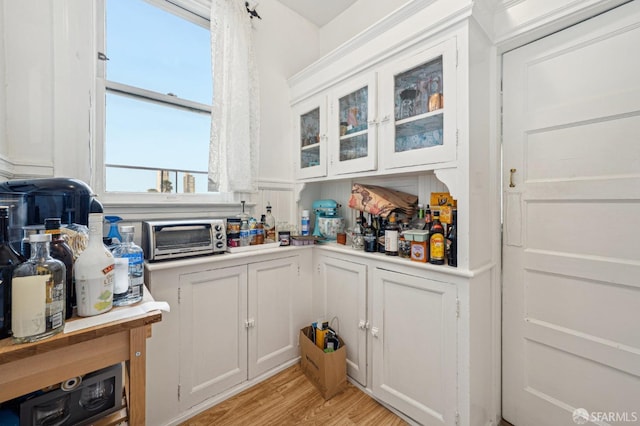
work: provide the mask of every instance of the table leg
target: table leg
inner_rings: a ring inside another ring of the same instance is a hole
[[[130,426],[141,426],[145,425],[146,407],[146,331],[145,327],[139,327],[130,330],[130,343],[129,376],[129,423]]]

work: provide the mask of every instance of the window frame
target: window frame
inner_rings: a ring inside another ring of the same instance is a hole
[[[138,100],[144,100],[166,106],[211,113],[211,105],[195,102],[121,83],[110,81],[105,78],[107,60],[97,58],[100,52],[105,53],[106,45],[106,0],[96,0],[96,57],[95,122],[91,127],[95,130],[93,138],[94,144],[92,155],[92,186],[103,203],[114,205],[156,206],[168,203],[190,205],[215,204],[224,204],[236,202],[234,194],[214,192],[210,193],[167,193],[106,191],[106,94],[111,93],[123,96],[129,96]],[[209,30],[209,6],[197,0],[143,0],[152,5]]]

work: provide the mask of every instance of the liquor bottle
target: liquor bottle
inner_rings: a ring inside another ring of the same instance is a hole
[[[25,258],[10,245],[8,229],[9,222],[8,215],[9,208],[5,206],[0,206],[0,339],[10,336],[11,324],[11,285],[13,272],[16,266],[24,262]]]
[[[140,301],[143,296],[143,290],[144,280],[143,276],[144,270],[144,257],[143,250],[133,242],[135,227],[130,225],[120,226],[120,233],[123,241],[112,249],[113,258],[126,258],[128,261],[128,285],[120,293],[118,286],[114,285],[113,306],[123,306],[132,304]]]
[[[386,223],[384,219],[378,215],[377,243],[378,241],[378,252],[383,253],[385,253],[385,233]]]
[[[410,223],[409,229],[418,229],[420,230],[424,228],[425,224],[425,212],[423,204],[418,204],[418,208],[417,215]]]
[[[394,213],[392,213],[389,218],[388,222],[385,228],[385,235],[384,239],[385,247],[385,254],[391,256],[398,256],[399,227],[396,221],[396,217]]]
[[[351,238],[351,247],[356,250],[363,250],[364,246],[364,229],[362,225],[363,217],[362,212],[360,212],[360,216],[356,218],[356,223],[354,226]]]
[[[51,257],[49,249],[51,240],[51,234],[34,234],[30,236],[31,258],[14,269],[12,280],[12,331],[14,341],[18,343],[34,342],[54,335],[62,331],[65,323],[65,301],[66,297],[65,284],[66,269],[64,263]]]
[[[429,247],[430,251],[429,256],[430,256],[429,261],[431,264],[442,265],[445,263],[445,242],[444,229],[439,219],[439,211],[435,211],[433,214],[433,221],[429,233]]]
[[[266,242],[271,243],[276,242],[276,234],[275,219],[272,213],[272,207],[268,201],[266,208],[266,213],[264,223],[265,238]]]
[[[65,298],[65,319],[70,319],[73,315],[73,307],[75,303],[75,292],[73,280],[73,253],[70,247],[62,237],[60,229],[61,223],[61,218],[47,218],[45,221],[45,233],[51,235],[50,251],[51,257],[64,263],[66,269],[65,282],[66,291]]]
[[[453,267],[457,267],[457,210],[453,208],[452,213],[452,222],[448,230],[446,242],[447,247],[446,251],[448,263],[448,265]]]
[[[424,224],[422,228],[424,230],[425,230],[429,231],[431,227],[432,223],[432,213],[429,205],[428,204],[424,212]]]
[[[89,213],[89,239],[87,248],[77,257],[74,267],[76,291],[77,314],[84,317],[96,315],[109,311],[113,305],[114,279],[114,258],[110,251],[102,243],[103,231],[103,218],[101,213]]]
[[[364,244],[364,252],[377,252],[377,238],[375,230],[373,227],[373,219],[370,214],[370,220],[369,218],[370,223],[367,223],[365,227],[363,240]]]

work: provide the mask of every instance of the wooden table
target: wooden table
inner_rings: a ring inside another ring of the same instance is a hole
[[[70,378],[83,375],[128,360],[129,392],[127,393],[129,426],[145,425],[146,363],[146,339],[151,336],[151,324],[161,321],[162,316],[160,311],[152,311],[147,313],[68,333],[61,333],[36,343],[22,344],[14,344],[11,338],[0,340],[0,403],[14,398],[64,381]],[[125,307],[113,309],[129,309]]]

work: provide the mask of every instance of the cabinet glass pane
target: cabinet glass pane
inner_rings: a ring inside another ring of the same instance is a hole
[[[304,168],[318,166],[320,163],[320,155],[319,146],[317,143],[316,145],[308,148],[301,151],[301,168]]]
[[[340,140],[339,143],[339,161],[346,161],[368,156],[368,85],[339,99]]]
[[[368,155],[368,142],[367,133],[366,133],[342,139],[341,138],[340,144],[339,161],[345,161],[365,157]]]
[[[402,152],[417,149],[427,148],[435,146],[443,145],[443,114],[439,114],[403,123],[396,126],[395,152]]]
[[[320,140],[320,108],[315,109],[300,116],[300,137],[301,147],[304,147],[318,143]]]
[[[364,87],[339,99],[340,135],[346,135],[365,130],[367,130],[368,124],[368,87]]]
[[[443,105],[442,92],[443,94],[443,73],[442,56],[436,59],[420,65],[403,73],[396,75],[394,83],[395,109],[395,120],[402,120],[441,109]]]

